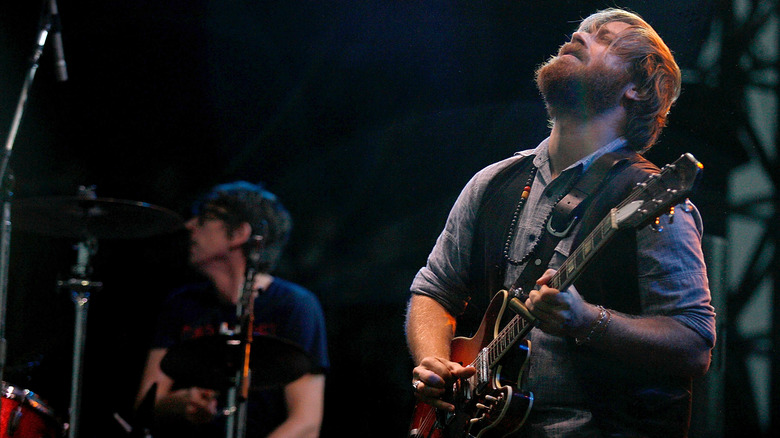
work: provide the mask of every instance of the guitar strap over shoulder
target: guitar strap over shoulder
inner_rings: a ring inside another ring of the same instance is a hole
[[[556,204],[550,217],[546,223],[545,229],[541,231],[540,240],[535,248],[534,255],[529,261],[521,273],[512,285],[509,290],[519,290],[526,294],[530,292],[530,288],[535,285],[535,281],[544,273],[559,241],[568,235],[583,215],[595,193],[602,187],[610,171],[620,163],[626,161],[628,156],[623,150],[604,154],[593,163],[567,194]]]
[[[517,199],[527,181],[534,155],[522,159],[503,170],[489,182],[477,214],[475,234],[472,249],[471,277],[474,294],[466,313],[472,313],[473,318],[481,315],[493,294],[504,287],[503,282],[506,266],[501,248],[508,231]],[[609,172],[634,152],[623,149],[622,150],[605,154],[593,163],[570,191],[557,203],[537,246],[535,257],[527,263],[523,271],[513,284],[513,288],[533,286],[546,269],[558,241],[569,233],[579,219],[583,217],[583,213],[593,196],[603,184]],[[470,320],[469,316],[465,314],[465,319]],[[468,312],[470,306],[472,311]]]

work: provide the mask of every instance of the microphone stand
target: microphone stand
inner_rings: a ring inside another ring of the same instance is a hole
[[[9,255],[11,235],[11,207],[12,191],[6,187],[5,181],[13,178],[8,167],[14,143],[28,99],[28,92],[31,87],[38,68],[38,63],[52,26],[52,18],[50,14],[46,15],[37,38],[35,47],[30,62],[30,66],[24,81],[4,149],[2,159],[0,163],[0,183],[2,183],[2,224],[0,228],[0,282],[0,381],[3,381],[6,362],[7,345],[5,337]]]
[[[241,368],[236,372],[233,386],[228,389],[227,401],[230,414],[226,422],[226,438],[245,438],[246,428],[247,403],[251,378],[250,368],[251,346],[253,338],[254,318],[254,302],[257,294],[254,289],[255,277],[259,270],[261,254],[263,247],[263,237],[259,235],[252,235],[251,240],[252,248],[248,257],[244,285],[241,296],[238,302],[236,313],[238,320],[235,331],[239,335],[240,347],[240,360]]]
[[[2,193],[0,193],[3,202],[2,209],[2,217],[0,243],[0,382],[4,382],[4,371],[6,364],[6,360],[7,348],[5,336],[7,297],[6,293],[8,280],[9,268],[10,241],[11,225],[11,205],[13,178],[13,174],[9,172],[6,179],[4,174],[0,180]]]

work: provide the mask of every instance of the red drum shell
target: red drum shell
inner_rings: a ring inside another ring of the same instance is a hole
[[[59,438],[63,436],[63,427],[49,407],[33,392],[2,382],[2,393],[0,415],[0,438]],[[16,427],[9,430],[9,424]]]

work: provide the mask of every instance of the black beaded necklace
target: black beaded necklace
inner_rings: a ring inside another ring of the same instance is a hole
[[[528,179],[520,198],[513,213],[503,250],[503,256],[505,260],[511,264],[516,266],[524,264],[533,253],[538,239],[536,241],[527,254],[522,258],[520,260],[509,257],[509,251],[514,234],[515,233],[520,214],[527,199],[530,194],[531,186],[534,180],[538,168],[532,163]]]
[[[525,264],[534,253],[542,237],[537,237],[535,241],[527,253],[521,259],[515,259],[509,256],[510,247],[518,224],[520,214],[528,197],[530,194],[531,186],[535,178],[537,167],[532,165],[530,171],[529,178],[516,207],[512,217],[503,250],[503,257],[509,263],[515,266],[519,266]],[[557,205],[566,194],[570,191],[574,184],[574,180],[570,180],[566,185],[566,189],[560,195],[553,205]],[[543,222],[546,225],[555,211],[555,207],[553,207]],[[542,233],[546,232],[542,229]]]

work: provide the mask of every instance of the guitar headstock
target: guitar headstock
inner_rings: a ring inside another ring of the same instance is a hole
[[[624,228],[637,227],[651,222],[661,215],[666,213],[677,204],[687,197],[692,190],[704,166],[690,153],[685,153],[674,162],[663,167],[660,173],[652,175],[637,185],[625,201],[613,210],[612,223],[613,228]]]

